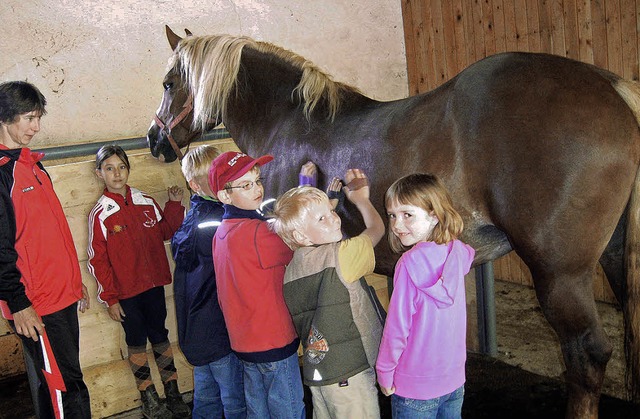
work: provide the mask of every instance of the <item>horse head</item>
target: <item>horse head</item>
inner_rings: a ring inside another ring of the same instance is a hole
[[[168,71],[164,77],[162,84],[164,90],[161,102],[147,133],[147,140],[152,155],[166,162],[171,162],[182,157],[181,148],[188,146],[193,140],[204,132],[218,125],[217,120],[212,120],[203,127],[194,127],[193,108],[193,97],[184,79],[184,74],[181,70],[179,59],[174,54],[169,61]],[[167,39],[173,51],[177,49],[179,42],[183,39],[166,26]],[[192,36],[191,32],[185,28],[186,36]]]

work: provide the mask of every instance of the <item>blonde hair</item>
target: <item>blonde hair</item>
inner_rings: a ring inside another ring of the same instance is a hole
[[[187,181],[190,181],[194,179],[203,177],[206,179],[210,167],[212,162],[220,153],[219,149],[211,145],[201,145],[191,150],[184,155],[181,165],[181,169],[184,176]]]
[[[180,41],[168,63],[169,71],[175,71],[181,75],[194,99],[194,111],[193,128],[205,130],[209,120],[226,119],[227,103],[237,87],[237,81],[241,66],[241,55],[245,47],[270,55],[299,69],[303,75],[291,94],[293,100],[297,99],[303,103],[303,114],[308,119],[316,107],[325,100],[329,117],[332,121],[338,113],[344,96],[353,92],[359,92],[356,88],[335,81],[311,62],[292,52],[266,42],[259,42],[245,36],[238,37],[227,35],[211,35],[207,36],[188,36]]]
[[[304,186],[291,189],[277,199],[270,217],[273,221],[271,225],[273,229],[292,250],[302,247],[294,238],[294,231],[299,231],[303,229],[303,225],[304,219],[309,210],[310,203],[320,203],[326,200],[328,203],[328,197],[326,193],[314,187],[308,186]]]
[[[389,208],[394,203],[419,207],[435,216],[439,221],[431,233],[430,240],[440,244],[445,244],[457,238],[462,232],[464,227],[462,218],[455,209],[449,193],[437,176],[426,173],[416,173],[404,177],[397,180],[390,186],[385,195],[385,207]],[[399,253],[407,249],[396,235],[389,228],[388,235],[388,241],[391,248],[394,252]]]

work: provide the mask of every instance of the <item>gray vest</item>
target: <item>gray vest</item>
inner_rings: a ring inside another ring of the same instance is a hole
[[[376,294],[363,277],[352,283],[346,283],[337,271],[339,242],[315,247],[307,247],[296,250],[293,258],[287,268],[284,281],[284,297],[303,347],[303,377],[305,385],[314,386],[327,385],[340,382],[375,365],[383,328],[383,320],[370,293]]]

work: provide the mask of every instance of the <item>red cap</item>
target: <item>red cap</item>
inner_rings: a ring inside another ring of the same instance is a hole
[[[256,165],[263,165],[273,160],[273,156],[267,155],[255,159],[241,152],[230,151],[221,154],[214,159],[209,170],[208,175],[209,184],[213,193],[217,194],[219,191],[224,189],[224,185],[241,177],[252,169]]]

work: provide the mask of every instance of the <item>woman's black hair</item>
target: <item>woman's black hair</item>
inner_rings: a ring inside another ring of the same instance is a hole
[[[105,145],[99,149],[96,155],[96,169],[100,170],[103,162],[107,159],[114,155],[117,155],[127,167],[127,170],[130,170],[130,164],[126,153],[120,146],[116,145]]]
[[[35,111],[41,115],[45,115],[47,101],[41,92],[33,84],[23,81],[12,81],[0,83],[0,122],[8,124],[13,123],[19,115]]]

